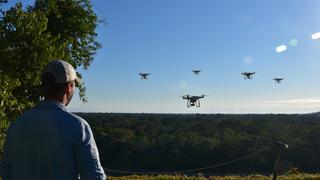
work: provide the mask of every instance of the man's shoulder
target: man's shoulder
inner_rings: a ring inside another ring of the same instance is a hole
[[[84,126],[88,125],[87,121],[78,115],[75,114],[71,112],[64,108],[57,108],[53,111],[50,113],[47,112],[48,109],[42,109],[37,107],[39,106],[36,106],[28,110],[21,115],[15,120],[18,121],[24,121],[24,119],[39,119],[39,117],[41,117],[45,119],[53,119],[51,118],[58,120],[58,119],[64,122],[65,123],[69,122],[70,123],[76,125]]]
[[[71,112],[67,111],[65,111],[66,115],[69,116],[70,119],[77,122],[81,124],[88,124],[86,120],[79,116]]]
[[[77,124],[77,126],[81,129],[89,129],[87,128],[91,129],[90,125],[89,124],[86,120],[81,117],[80,116],[70,112],[67,111],[65,112],[68,117],[68,118],[72,123]]]

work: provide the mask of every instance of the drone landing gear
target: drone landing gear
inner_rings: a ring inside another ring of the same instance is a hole
[[[188,101],[187,102],[187,107],[195,106],[196,107],[200,107],[200,101],[198,100],[194,102],[191,102],[190,100]]]

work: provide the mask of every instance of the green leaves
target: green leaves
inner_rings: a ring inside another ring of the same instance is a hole
[[[66,0],[62,1],[50,0],[36,0],[34,6],[29,6],[24,9],[21,2],[15,5],[6,11],[1,13],[0,18],[0,97],[0,121],[11,121],[27,109],[31,108],[43,96],[40,83],[40,79],[42,71],[47,63],[55,59],[62,59],[69,62],[76,68],[82,68],[87,69],[93,60],[96,52],[101,46],[95,39],[97,35],[95,30],[99,22],[98,18],[92,9],[92,6],[89,0]],[[84,84],[78,85],[80,98],[84,102],[86,102],[85,92],[86,90]],[[3,0],[0,0],[0,5],[7,2]],[[79,71],[77,75],[81,76]]]

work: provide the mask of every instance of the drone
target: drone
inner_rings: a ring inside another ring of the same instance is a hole
[[[198,75],[201,71],[201,69],[193,69],[193,73],[196,75]]]
[[[277,83],[281,83],[281,81],[285,78],[274,78],[273,80]]]
[[[200,101],[199,99],[203,98],[207,95],[195,96],[185,95],[183,96],[182,97],[182,98],[187,100],[187,107],[195,106],[196,107],[200,107]]]
[[[240,73],[244,76],[244,79],[252,79],[252,75],[256,73],[257,72],[242,72],[244,73]]]
[[[149,75],[151,74],[149,73],[139,73],[139,75],[140,75],[142,80],[147,80]]]

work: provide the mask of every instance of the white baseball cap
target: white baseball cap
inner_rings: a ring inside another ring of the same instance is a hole
[[[65,61],[61,60],[55,60],[48,63],[48,64],[45,69],[43,73],[43,74],[47,73],[51,73],[54,77],[55,79],[55,83],[63,83],[73,81],[75,81],[80,84],[82,82],[80,78],[77,77],[76,72],[72,65]]]

